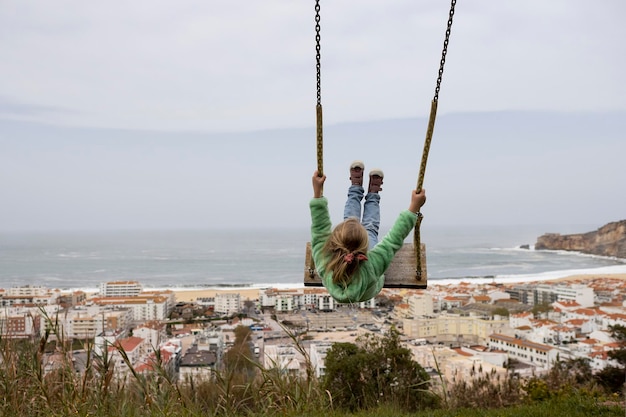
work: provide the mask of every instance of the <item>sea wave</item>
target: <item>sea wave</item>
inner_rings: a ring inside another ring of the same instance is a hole
[[[205,284],[182,285],[160,286],[149,286],[140,281],[140,283],[145,291],[165,291],[169,290],[174,291],[205,291],[209,290],[222,291],[233,291],[257,289],[259,290],[272,288],[279,289],[285,289],[304,288],[304,283],[265,283],[243,284]],[[89,294],[98,293],[100,288],[88,287],[82,287],[67,289],[69,291],[81,291]]]
[[[581,252],[577,251],[561,250],[551,250],[543,249],[541,250],[534,250],[537,252],[554,253],[552,254],[564,255],[568,256],[573,255],[580,257],[592,258],[593,259],[598,259],[614,261],[624,263],[626,264],[626,258],[621,258],[613,256],[606,256]]]
[[[626,265],[615,265],[590,269],[574,269],[528,274],[497,275],[469,276],[457,278],[440,278],[427,280],[429,285],[441,285],[445,286],[454,285],[458,285],[463,282],[477,284],[487,284],[491,283],[506,284],[524,283],[542,281],[548,281],[572,276],[626,274]],[[143,286],[144,290],[153,291],[163,291],[167,290],[176,291],[204,291],[211,290],[220,291],[229,290],[235,292],[241,290],[259,289],[258,290],[273,288],[280,289],[289,289],[304,288],[303,282],[283,283],[268,283],[204,284],[176,285],[164,286],[150,286],[140,282]],[[87,287],[85,288],[73,288],[72,291],[83,291],[87,293],[97,293],[100,289]]]

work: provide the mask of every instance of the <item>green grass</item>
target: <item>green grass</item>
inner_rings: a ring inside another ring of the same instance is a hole
[[[554,386],[554,380],[565,381],[564,377],[546,379],[546,383],[509,384],[509,407],[494,408],[499,402],[490,401],[494,395],[505,396],[500,383],[485,376],[478,385],[467,384],[459,389],[449,386],[446,394],[455,396],[454,401],[442,401],[437,409],[406,413],[398,404],[384,403],[371,409],[352,412],[341,411],[332,399],[332,393],[324,391],[321,382],[314,378],[288,376],[276,369],[265,369],[257,364],[251,372],[248,365],[245,373],[237,369],[215,373],[213,380],[175,381],[157,360],[154,372],[148,375],[129,372],[123,380],[118,380],[110,357],[97,357],[89,344],[85,346],[90,359],[83,373],[74,372],[71,344],[51,343],[47,334],[37,343],[0,338],[0,416],[23,417],[55,416],[124,417],[142,417],[165,416],[177,417],[216,416],[276,417],[280,416],[341,417],[457,417],[508,417],[517,416],[532,417],[565,416],[569,417],[624,416],[624,408],[616,402],[620,397],[604,393],[595,386],[589,385],[575,386],[566,381],[566,385]],[[43,360],[51,349],[59,355],[59,366],[52,370],[44,368]],[[124,351],[119,351],[123,360],[128,361]],[[516,388],[523,391],[516,395]]]

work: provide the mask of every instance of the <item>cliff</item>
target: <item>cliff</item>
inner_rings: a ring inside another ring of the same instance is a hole
[[[539,237],[535,245],[535,250],[558,250],[575,251],[583,253],[590,254],[622,258],[626,258],[626,220],[609,223],[595,231],[579,234],[563,235],[556,233],[551,233],[545,234]]]

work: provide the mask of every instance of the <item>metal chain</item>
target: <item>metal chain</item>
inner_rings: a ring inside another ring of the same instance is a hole
[[[319,0],[316,0],[315,9],[316,13],[315,18],[315,28],[316,34],[315,38],[316,44],[316,55],[317,89],[317,106],[321,105],[321,43],[320,45],[321,37],[320,32],[321,28],[320,23],[320,7]]]
[[[449,13],[449,17],[446,30],[442,53],[436,86],[434,98],[434,102],[438,101],[438,97],[440,89],[444,68],[448,45],[452,26],[454,13],[455,11],[456,0],[451,0],[451,7]]]
[[[317,139],[316,143],[317,153],[317,169],[319,177],[323,175],[323,126],[322,115],[321,92],[321,37],[320,32],[321,28],[320,23],[320,5],[319,0],[316,0],[315,7],[316,14],[315,17],[315,28],[316,34],[315,38],[316,42],[316,70],[317,92],[316,118],[317,130]]]

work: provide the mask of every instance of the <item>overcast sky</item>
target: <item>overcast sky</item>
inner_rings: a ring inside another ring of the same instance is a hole
[[[0,230],[45,229],[225,227],[257,225],[306,227],[311,173],[315,167],[315,13],[313,0],[133,1],[8,0],[0,3],[0,152]],[[624,124],[626,112],[626,24],[626,3],[622,0],[458,0],[439,102],[439,113],[425,187],[430,195],[426,211],[433,224],[573,224],[598,225],[626,218]],[[322,1],[322,99],[327,137],[325,160],[329,183],[326,191],[337,212],[344,192],[347,164],[355,157],[385,169],[387,176],[384,192],[389,204],[383,223],[390,224],[396,211],[407,206],[409,189],[415,184],[428,112],[433,94],[450,3],[444,0]],[[502,113],[513,117],[509,133],[505,127],[483,130],[476,124],[501,120]],[[361,131],[374,121],[380,136],[361,139],[349,129]],[[490,143],[497,152],[470,153]],[[398,136],[388,138],[383,126],[390,126]],[[562,124],[550,123],[550,115],[558,115]],[[581,131],[590,132],[587,137],[570,138]]]

